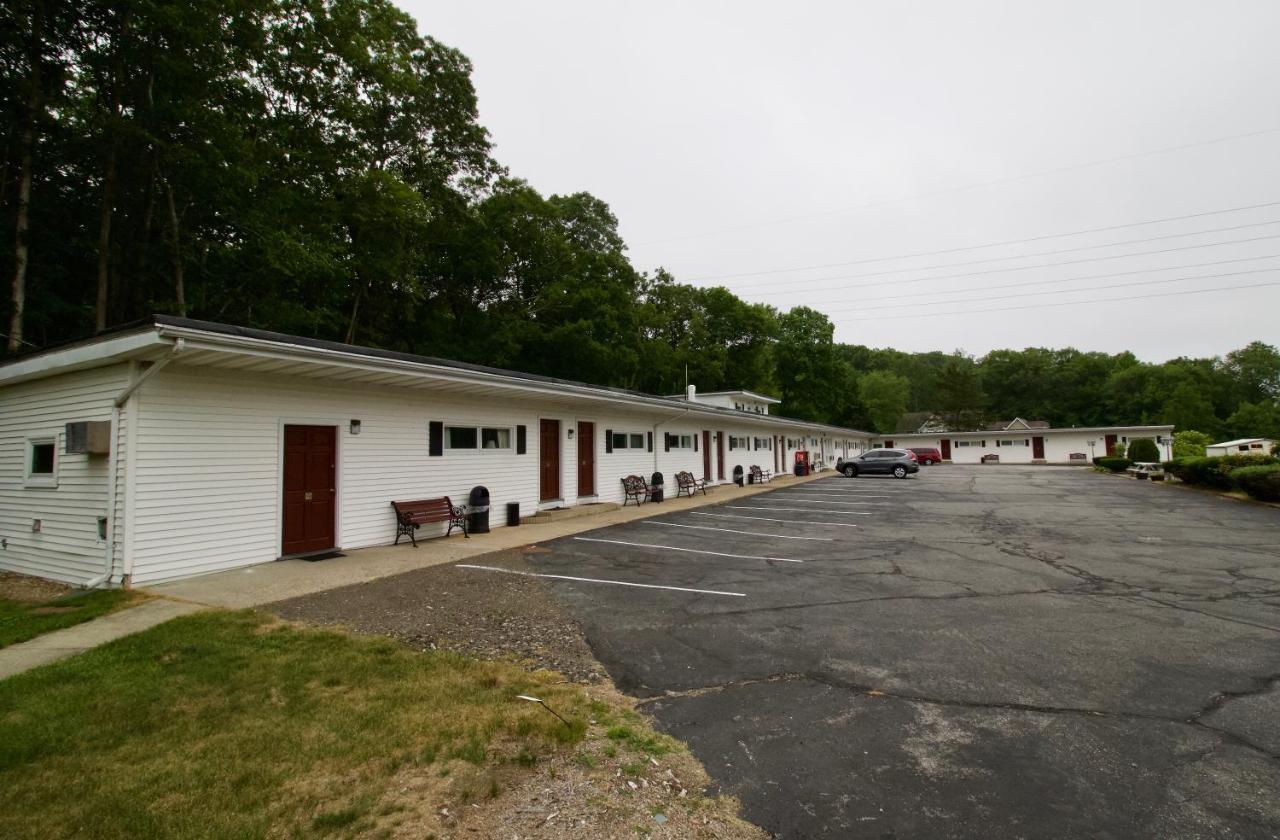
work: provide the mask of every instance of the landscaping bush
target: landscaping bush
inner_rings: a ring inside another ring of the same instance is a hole
[[[1127,444],[1121,441],[1117,441],[1112,446],[1112,454],[1105,457],[1123,458],[1127,457]]]
[[[1155,441],[1149,438],[1140,438],[1131,442],[1126,457],[1135,462],[1158,462],[1160,458],[1160,453]]]
[[[1173,441],[1173,455],[1175,459],[1185,457],[1202,457],[1206,455],[1206,447],[1212,442],[1212,438],[1207,434],[1192,430],[1186,430],[1175,433]]]
[[[1252,497],[1263,501],[1280,502],[1280,465],[1241,466],[1229,472],[1229,478],[1234,485]]]
[[[1093,459],[1095,465],[1116,473],[1125,471],[1133,462],[1125,458],[1117,457],[1100,456]]]
[[[1234,487],[1230,473],[1238,468],[1280,464],[1280,460],[1264,455],[1233,455],[1222,457],[1191,457],[1175,459],[1165,464],[1166,471],[1188,484],[1225,490]]]

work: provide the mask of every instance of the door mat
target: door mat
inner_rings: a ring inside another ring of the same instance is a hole
[[[347,556],[343,552],[337,551],[330,551],[313,554],[305,555],[298,558],[307,562],[315,562],[330,559],[343,557]]]

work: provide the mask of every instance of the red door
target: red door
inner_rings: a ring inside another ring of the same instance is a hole
[[[1032,437],[1033,455],[1033,459],[1044,460],[1044,437]]]
[[[893,448],[894,444],[892,440],[886,440],[884,444],[885,448]]]
[[[540,470],[540,501],[560,500],[560,421],[543,419],[540,422],[540,444],[539,448]]]
[[[594,423],[586,422],[579,422],[577,451],[578,457],[578,496],[595,496],[595,458]]]
[[[711,432],[705,429],[702,433],[703,467],[703,478],[709,482],[711,479],[711,453],[710,440]]]
[[[1119,436],[1112,434],[1107,434],[1105,437],[1105,454],[1109,457],[1114,455],[1114,448]]]
[[[940,452],[941,458],[945,461],[951,459],[951,443],[950,439],[942,439],[940,442]]]
[[[717,476],[718,480],[722,481],[725,480],[724,434],[722,431],[716,433]]]
[[[331,426],[285,425],[284,437],[282,555],[310,553],[335,548],[336,477],[336,428]]]

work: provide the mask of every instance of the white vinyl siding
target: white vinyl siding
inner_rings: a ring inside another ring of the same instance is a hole
[[[99,518],[107,515],[108,455],[65,454],[65,424],[76,421],[110,420],[113,398],[127,386],[128,374],[125,364],[96,370],[70,373],[0,389],[0,533],[7,539],[8,547],[0,551],[0,568],[78,584],[104,573],[106,543],[98,537]],[[54,441],[56,487],[53,482],[28,482],[32,442]],[[41,520],[41,532],[32,532],[32,521]]]

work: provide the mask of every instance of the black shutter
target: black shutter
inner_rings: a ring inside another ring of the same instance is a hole
[[[516,428],[516,454],[521,455],[527,453],[527,434],[525,425],[518,425]]]
[[[733,436],[729,436],[729,450],[734,451],[736,447],[736,438]]]
[[[647,451],[652,453],[654,444],[653,436],[653,432],[651,431],[647,433]]]
[[[698,439],[699,435],[695,433],[693,437],[694,448],[694,452],[698,452],[699,446]]]
[[[606,454],[612,453],[613,449],[612,436],[612,430],[606,429],[605,432],[605,450]]]
[[[429,456],[443,456],[443,439],[444,435],[443,431],[444,427],[443,422],[439,421],[429,421]]]
[[[664,433],[664,451],[669,453],[671,445],[671,433]]]

